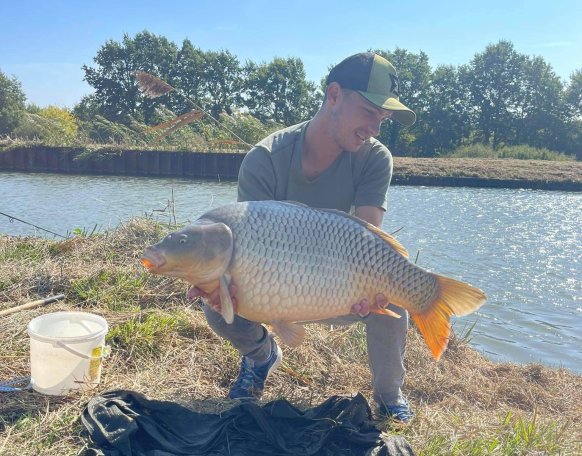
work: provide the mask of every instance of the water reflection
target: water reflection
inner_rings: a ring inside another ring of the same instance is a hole
[[[489,296],[487,304],[473,315],[454,320],[457,333],[464,334],[477,322],[471,334],[473,346],[494,359],[521,362],[541,362],[582,372],[582,229],[582,194],[520,190],[419,187],[394,187],[388,192],[389,208],[383,226],[389,233],[403,227],[396,235],[414,257],[419,253],[418,263],[425,268],[469,282],[483,289]],[[131,217],[146,215],[168,220],[172,214],[163,210],[173,197],[178,222],[194,220],[208,208],[236,199],[235,183],[179,179],[159,179],[132,177],[73,176],[38,174],[0,173],[0,211],[64,234],[76,228],[102,230],[114,227]],[[25,225],[0,217],[0,232],[13,235],[46,235]]]

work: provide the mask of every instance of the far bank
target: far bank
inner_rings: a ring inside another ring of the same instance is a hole
[[[178,151],[126,150],[107,148],[91,151],[81,148],[50,147],[40,146],[36,147],[13,147],[0,151],[0,171],[118,175],[137,175],[157,177],[176,177],[236,180],[241,162],[245,154],[238,152],[198,152]],[[558,161],[470,158],[427,158],[395,157],[392,183],[398,185],[445,186],[459,186],[493,188],[522,188],[546,190],[582,191],[582,161]]]

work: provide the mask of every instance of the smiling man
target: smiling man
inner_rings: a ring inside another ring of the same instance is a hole
[[[334,209],[350,212],[376,226],[380,226],[387,207],[387,193],[392,173],[392,157],[388,149],[376,139],[383,121],[393,119],[408,127],[415,122],[415,113],[399,102],[397,72],[385,58],[373,53],[360,53],[347,58],[332,69],[327,79],[325,99],[320,109],[311,120],[276,132],[259,143],[246,156],[239,171],[238,201],[263,200],[293,200],[313,207]],[[379,415],[407,422],[413,414],[401,391],[404,375],[403,360],[409,316],[402,308],[390,305],[390,309],[404,317],[400,319],[368,312],[371,306],[387,306],[385,296],[377,295],[375,304],[364,301],[354,303],[351,315],[328,322],[335,324],[349,324],[360,320],[366,325],[367,345],[374,397]],[[221,306],[216,292],[206,298],[205,313],[209,323],[216,333],[229,340],[242,354],[241,370],[230,390],[229,398],[259,398],[263,392],[265,379],[281,364],[282,352],[267,329],[260,324],[235,316],[234,324],[227,324],[216,310]],[[190,290],[190,297],[202,294],[200,290]],[[236,301],[236,283],[230,290]]]

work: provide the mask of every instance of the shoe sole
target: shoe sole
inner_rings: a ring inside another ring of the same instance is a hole
[[[277,353],[276,360],[273,364],[269,369],[265,380],[275,371],[277,370],[280,365],[281,365],[283,356],[281,348],[277,345]]]

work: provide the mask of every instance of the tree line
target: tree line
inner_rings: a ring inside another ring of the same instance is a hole
[[[414,53],[399,47],[390,51],[378,49],[373,50],[391,61],[399,71],[401,101],[417,112],[417,124],[405,130],[395,122],[388,122],[382,128],[379,138],[396,155],[431,156],[445,154],[461,146],[483,144],[495,149],[508,146],[523,145],[571,154],[580,154],[582,147],[582,67],[576,71],[564,82],[542,57],[519,54],[510,41],[501,40],[475,55],[469,63],[460,66],[442,65],[432,68],[425,52]],[[214,117],[234,119],[238,116],[246,117],[246,127],[238,129],[248,142],[255,142],[261,134],[308,119],[317,111],[323,99],[325,74],[318,83],[308,81],[301,58],[276,58],[269,62],[242,61],[227,50],[203,51],[186,39],[179,46],[162,36],[143,31],[133,36],[125,35],[121,41],[108,40],[98,51],[92,66],[84,65],[85,80],[95,92],[85,97],[70,112],[79,122],[92,123],[94,130],[105,123],[130,131],[138,125],[152,125],[160,121],[162,112],[180,115],[191,110],[193,105],[200,106]],[[25,99],[17,81],[0,73],[0,134],[9,134],[18,128],[18,115],[24,108]],[[145,71],[165,81],[178,90],[158,98],[149,98],[140,92],[134,76],[136,71]],[[250,116],[255,127],[248,128]],[[202,128],[193,124],[193,130]]]

